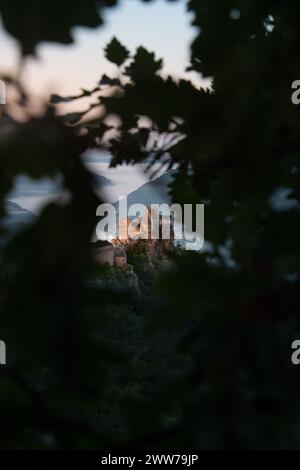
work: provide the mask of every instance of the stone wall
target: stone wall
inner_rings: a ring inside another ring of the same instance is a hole
[[[97,248],[94,250],[94,254],[96,261],[100,264],[104,264],[106,263],[113,267],[115,264],[115,250],[114,246],[110,245],[109,246],[101,247],[102,248]]]
[[[114,261],[116,267],[122,267],[127,264],[127,260],[126,256],[115,256]]]

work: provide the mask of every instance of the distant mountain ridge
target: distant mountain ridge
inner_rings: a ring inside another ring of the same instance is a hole
[[[89,172],[92,176],[93,177],[95,182],[101,186],[101,187],[110,186],[113,184],[112,180],[104,176],[93,171],[88,170],[90,171]]]
[[[169,187],[172,181],[175,174],[174,169],[164,174],[156,179],[146,183],[131,193],[127,196],[127,200],[128,206],[135,204],[144,204],[145,206],[149,206],[152,204],[171,204],[170,187]],[[115,201],[114,205],[118,211],[119,208],[119,201]]]
[[[23,208],[16,203],[10,200],[5,200],[5,207],[7,214],[3,220],[1,221],[1,225],[8,231],[10,235],[13,235],[32,223],[33,223],[36,217],[33,213]]]

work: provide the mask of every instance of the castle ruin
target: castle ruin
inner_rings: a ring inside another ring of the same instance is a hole
[[[127,218],[120,220],[118,237],[109,242],[105,242],[104,246],[95,248],[94,255],[97,261],[101,264],[107,264],[112,267],[121,267],[128,266],[127,261],[127,253],[128,247],[133,246],[138,240],[145,239],[149,260],[153,259],[157,259],[164,262],[168,259],[167,255],[174,247],[174,224],[172,218],[165,222],[163,214],[154,214],[149,206],[144,216],[134,220]],[[158,222],[158,227],[154,227],[154,222]],[[156,236],[153,237],[156,228],[157,230]],[[167,227],[166,234],[164,228]]]

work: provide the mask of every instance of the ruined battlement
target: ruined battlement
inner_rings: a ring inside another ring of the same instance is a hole
[[[142,217],[132,220],[128,218],[120,220],[118,237],[112,240],[111,243],[107,242],[105,246],[93,249],[97,261],[101,264],[107,263],[111,266],[122,267],[128,266],[127,261],[127,252],[128,248],[133,246],[138,240],[145,240],[149,260],[156,258],[162,261],[167,260],[167,253],[173,249],[174,245],[174,230],[173,221],[169,222],[169,229],[167,233],[164,232],[164,220],[162,214],[153,214],[151,208],[147,208],[146,214]],[[154,231],[153,224],[158,222],[158,227]],[[152,237],[154,233],[157,237]]]

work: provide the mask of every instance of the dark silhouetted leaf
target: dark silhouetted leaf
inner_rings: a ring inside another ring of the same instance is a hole
[[[111,42],[106,46],[105,51],[105,57],[111,62],[119,66],[120,66],[128,59],[129,55],[129,51],[115,38],[113,38]]]

